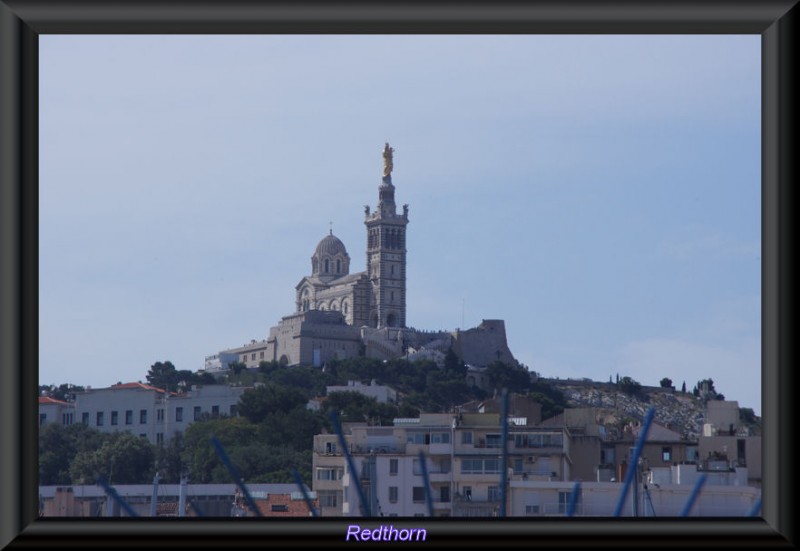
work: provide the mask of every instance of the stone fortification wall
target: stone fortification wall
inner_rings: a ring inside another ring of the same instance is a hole
[[[512,363],[516,361],[508,346],[506,336],[504,320],[483,320],[478,327],[462,331],[457,331],[453,333],[454,342],[453,347],[455,353],[468,365],[481,366],[486,366],[497,359],[507,363]]]

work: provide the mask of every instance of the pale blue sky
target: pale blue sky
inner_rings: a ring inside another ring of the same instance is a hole
[[[452,329],[490,318],[505,319],[510,349],[522,363],[546,376],[608,378],[618,373],[655,386],[664,376],[689,387],[710,376],[719,391],[760,413],[760,222],[760,36],[64,36],[40,37],[40,382],[103,385],[143,379],[151,363],[169,359],[180,369],[200,369],[205,355],[267,336],[269,327],[294,310],[294,287],[310,270],[310,255],[330,226],[347,247],[353,272],[365,269],[363,204],[376,205],[384,141],[396,148],[393,177],[398,204],[410,204],[408,239],[408,324],[417,328]]]

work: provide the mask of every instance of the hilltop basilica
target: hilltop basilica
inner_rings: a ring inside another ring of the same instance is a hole
[[[408,328],[406,322],[406,241],[409,208],[406,203],[398,213],[392,176],[394,151],[387,142],[383,150],[383,174],[378,190],[378,204],[373,212],[368,205],[364,207],[364,222],[366,229],[366,271],[350,273],[350,257],[343,242],[330,232],[318,244],[311,258],[311,274],[303,277],[295,287],[295,312],[282,318],[278,325],[271,328],[266,339],[223,351],[206,359],[205,369],[212,372],[227,369],[230,362],[243,362],[249,367],[257,367],[261,361],[277,361],[284,365],[305,364],[319,366],[328,360],[363,356],[384,359],[406,356],[413,359],[422,357],[440,361],[450,347],[466,362],[476,366],[485,365],[496,359],[514,361],[506,342],[503,320],[485,320],[479,327],[465,331],[445,332],[420,331]]]

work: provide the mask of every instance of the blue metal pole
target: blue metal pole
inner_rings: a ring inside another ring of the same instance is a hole
[[[211,441],[218,455],[225,465],[242,493],[248,506],[258,518],[262,516],[259,510],[237,470],[228,457],[221,444],[216,437],[211,437]]]
[[[338,436],[340,446],[348,464],[351,476],[355,482],[355,487],[357,491],[361,506],[363,516],[371,517],[370,506],[364,495],[360,482],[359,475],[355,468],[354,462],[348,448],[336,411],[331,411],[331,419]]]
[[[759,515],[761,508],[762,504],[762,500],[760,496],[753,505],[749,513],[749,516],[754,517]]]
[[[312,501],[308,494],[300,476],[296,469],[292,468],[291,471],[293,477],[303,496],[308,508],[311,513],[313,517],[317,517],[318,513],[313,505]]]
[[[421,466],[424,485],[425,491],[428,514],[430,517],[434,517],[433,508],[433,503],[428,473],[427,468],[426,459],[424,454],[421,449],[419,452],[419,458]]]
[[[189,505],[195,513],[197,517],[202,517],[204,516],[202,512],[199,508],[193,501],[189,501]]]
[[[113,487],[109,485],[105,478],[101,476],[97,478],[97,483],[101,485],[107,494],[117,502],[126,512],[129,516],[134,517],[138,517],[138,515],[130,506],[116,491]]]
[[[577,497],[579,493],[580,489],[580,482],[576,481],[573,488],[568,505],[566,512],[566,517],[572,517],[574,514],[577,502]]]
[[[507,474],[508,448],[507,442],[508,436],[508,420],[509,402],[508,391],[503,388],[502,395],[502,414],[501,418],[502,440],[501,471],[501,500],[499,517],[504,518],[506,515],[507,483],[508,485]]]
[[[655,413],[655,409],[651,408],[647,411],[643,425],[632,456],[630,465],[627,471],[619,499],[614,512],[615,517],[620,516],[630,486],[633,478],[638,467],[638,460],[644,445],[651,424]]]
[[[706,474],[702,474],[697,480],[689,497],[680,515],[682,517],[686,517],[689,513],[695,502],[702,488],[705,483],[707,478]]]

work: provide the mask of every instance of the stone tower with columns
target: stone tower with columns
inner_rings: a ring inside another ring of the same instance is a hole
[[[382,180],[379,186],[379,199],[375,212],[370,212],[369,207],[365,207],[365,222],[367,234],[367,270],[371,291],[369,307],[369,326],[374,327],[406,327],[406,227],[408,223],[408,205],[403,205],[402,213],[398,213],[395,201],[395,188],[392,182],[391,174],[393,167],[393,149],[386,143],[383,151],[384,167]]]

